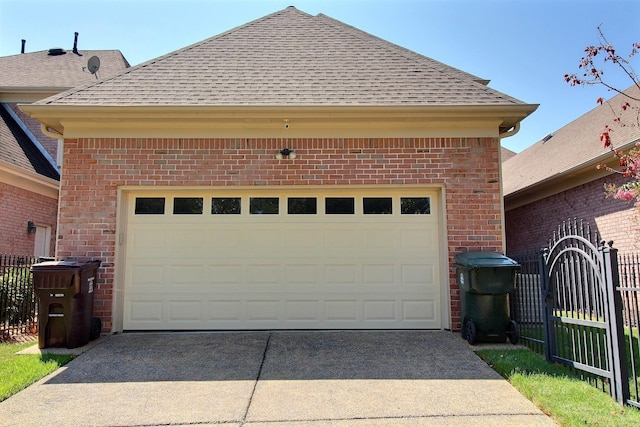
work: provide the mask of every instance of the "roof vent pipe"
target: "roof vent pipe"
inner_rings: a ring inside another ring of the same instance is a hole
[[[25,53],[25,49],[26,41],[27,40],[23,39],[21,41],[21,54],[24,54]]]
[[[74,33],[74,38],[73,53],[78,54],[79,54],[77,47],[78,37],[79,33],[77,32]]]

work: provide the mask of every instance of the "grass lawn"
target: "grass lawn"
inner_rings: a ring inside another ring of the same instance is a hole
[[[526,397],[563,427],[576,426],[640,426],[640,411],[633,408],[620,406],[607,394],[582,381],[577,375],[563,365],[549,363],[541,356],[527,349],[481,350],[476,353],[507,380]]]
[[[74,357],[70,355],[53,355],[49,354],[37,355],[16,355],[15,353],[23,349],[38,344],[34,342],[20,344],[0,343],[0,401],[4,400],[42,378],[70,361]]]

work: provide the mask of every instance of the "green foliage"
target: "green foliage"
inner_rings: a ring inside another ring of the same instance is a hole
[[[547,362],[542,356],[525,349],[526,350],[484,350],[476,353],[544,412],[549,415],[562,426],[633,426],[640,425],[640,411],[632,408],[620,406],[607,394],[593,387],[579,378],[579,375],[562,365]]]
[[[33,318],[34,313],[35,297],[32,276],[28,267],[5,267],[2,275],[0,275],[0,306],[6,308],[0,311],[0,324],[18,325],[34,319]]]
[[[52,355],[48,354],[18,355],[14,353],[33,345],[35,343],[19,344],[10,344],[4,343],[0,345],[0,401],[4,400],[54,371],[71,360],[74,357],[70,355]]]

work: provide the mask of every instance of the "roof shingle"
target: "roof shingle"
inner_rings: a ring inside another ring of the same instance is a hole
[[[597,107],[549,135],[503,163],[503,177],[504,193],[506,197],[521,190],[532,187],[546,180],[558,177],[571,170],[586,164],[610,153],[608,149],[604,148],[598,137],[608,123],[614,129],[611,134],[614,147],[619,148],[640,140],[640,127],[635,125],[623,126],[615,126],[613,122],[615,116],[611,106],[616,110],[625,98],[620,94],[609,100],[610,105],[604,104]],[[633,111],[629,110],[621,122],[625,123],[634,123]],[[640,97],[640,88],[633,86],[625,91],[636,97]]]
[[[0,160],[29,171],[57,180],[61,179],[59,173],[36,147],[31,140],[6,109],[6,104],[0,104]]]
[[[101,63],[98,75],[104,77],[112,75],[126,69],[130,66],[119,50],[79,50],[77,54],[70,51],[62,55],[49,55],[47,50],[3,57],[0,57],[0,88],[39,87],[67,89],[96,81],[96,77],[86,70],[88,59],[94,56],[98,56]]]
[[[47,98],[37,104],[125,106],[168,105],[238,106],[301,105],[309,106],[450,105],[517,105],[523,102],[485,86],[486,81],[390,43],[323,15],[313,16],[291,7],[280,11],[182,49],[131,68],[112,77]]]

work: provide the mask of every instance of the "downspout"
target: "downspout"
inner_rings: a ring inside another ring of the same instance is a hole
[[[506,241],[506,219],[504,201],[503,181],[502,168],[502,158],[501,145],[499,145],[499,162],[500,166],[499,171],[500,193],[501,212],[502,230],[502,238],[503,246],[502,251],[505,255],[507,250]],[[520,122],[517,122],[511,129],[498,135],[500,139],[510,137],[518,133],[520,129]]]

